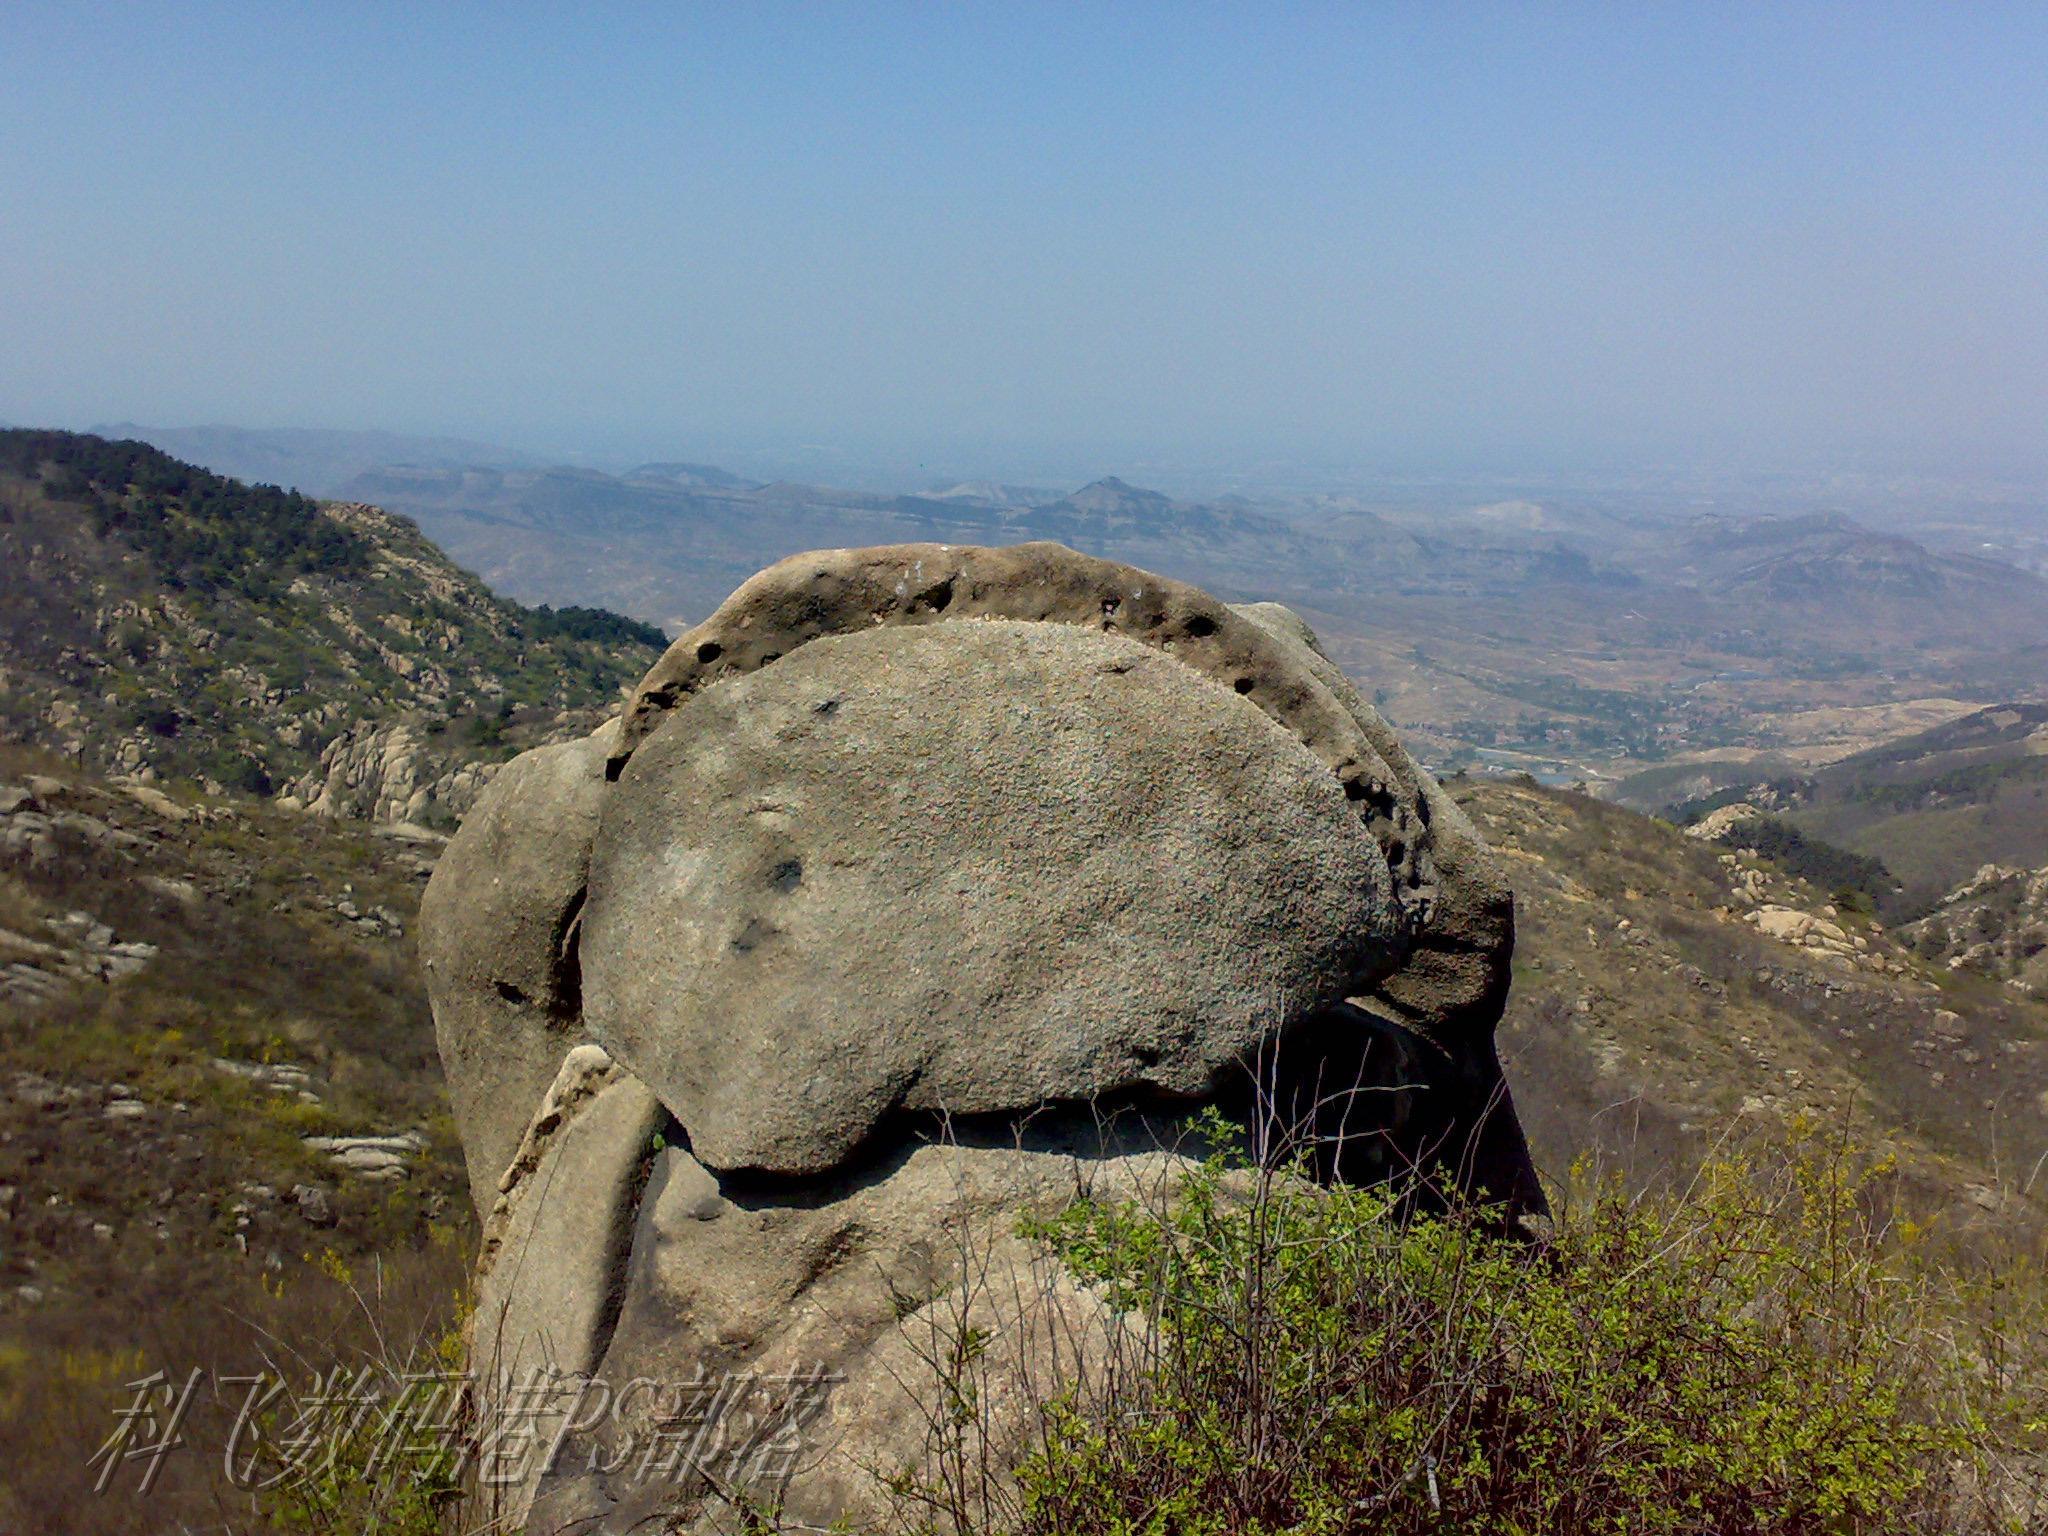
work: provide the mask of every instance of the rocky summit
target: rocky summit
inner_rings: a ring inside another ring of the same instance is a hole
[[[1195,1148],[1202,1106],[1245,1108],[1262,1138],[1295,1137],[1323,1176],[1361,1182],[1408,1170],[1533,1211],[1542,1201],[1493,1047],[1513,945],[1511,897],[1480,836],[1284,608],[1233,609],[1193,587],[1047,543],[1003,548],[921,545],[803,554],[762,572],[654,664],[615,725],[517,759],[489,785],[439,865],[422,902],[419,934],[443,1059],[484,1226],[472,1346],[486,1380],[541,1362],[621,1381],[737,1368],[765,1381],[814,1369],[822,1452],[759,1493],[796,1522],[880,1518],[891,1471],[916,1460],[935,1406],[918,1394],[913,1325],[957,1314],[995,1344],[985,1453],[1008,1460],[1026,1379],[1086,1371],[1119,1324],[1103,1299],[1052,1272],[1016,1226],[1076,1191],[1160,1188]],[[631,1416],[570,1434],[574,1450],[520,1490],[513,1514],[535,1530],[637,1519],[646,1489],[606,1481],[605,1436],[635,1432]],[[733,1493],[704,1482],[687,1493],[700,1514]]]

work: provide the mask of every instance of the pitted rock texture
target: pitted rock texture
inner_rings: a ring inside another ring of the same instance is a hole
[[[1252,1049],[1327,1001],[1369,989],[1401,960],[1403,927],[1385,862],[1333,777],[1295,737],[1242,698],[1155,649],[1068,626],[995,621],[817,639],[771,667],[705,689],[641,744],[611,792],[597,836],[583,930],[586,1028],[675,1111],[707,1165],[795,1174],[832,1169],[898,1108],[975,1115],[1142,1090],[1203,1096]]]
[[[1382,755],[1360,721],[1379,718],[1361,703],[1352,708],[1303,664],[1303,644],[1187,584],[1049,542],[995,548],[918,544],[814,552],[791,557],[749,579],[713,616],[675,642],[638,685],[621,721],[612,775],[677,704],[722,679],[766,667],[816,639],[878,627],[910,627],[990,618],[1069,626],[1121,635],[1169,655],[1247,699],[1297,736],[1337,779],[1385,853],[1403,909],[1426,923],[1436,896],[1426,806]]]
[[[1300,668],[1313,676],[1342,707],[1394,773],[1402,803],[1413,805],[1413,816],[1400,824],[1416,840],[1405,859],[1426,870],[1430,901],[1411,925],[1412,950],[1405,963],[1374,990],[1371,999],[1411,1029],[1459,1053],[1490,1055],[1493,1030],[1506,1003],[1513,947],[1513,899],[1503,873],[1464,812],[1402,747],[1391,728],[1321,651],[1313,633],[1297,614],[1276,603],[1237,606],[1233,611],[1266,629]]]

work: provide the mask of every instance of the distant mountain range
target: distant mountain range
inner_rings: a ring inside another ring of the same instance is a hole
[[[1938,553],[1902,535],[1876,532],[1838,513],[1789,517],[1701,518],[1687,527],[1677,574],[1712,592],[1774,603],[1811,604],[1837,618],[1846,602],[1864,608],[1866,622],[1887,623],[1902,605],[1929,603],[1944,605],[1940,615],[1963,632],[1980,631],[1987,612],[2002,612],[2016,602],[2031,613],[2046,589],[2040,577],[2006,564],[1962,554]]]
[[[367,470],[342,485],[343,495],[401,511],[495,587],[526,599],[557,598],[569,591],[602,595],[604,605],[656,618],[673,627],[701,617],[753,571],[778,558],[810,548],[911,541],[994,544],[1050,539],[1157,568],[1234,573],[1238,579],[1278,579],[1310,555],[1312,544],[1284,520],[1252,509],[1188,505],[1110,477],[1034,504],[1015,501],[1018,489],[984,485],[938,494],[877,494],[782,482],[761,484],[701,465],[649,465],[621,477],[570,468],[445,467],[410,465]]]
[[[647,463],[629,471],[624,478],[634,482],[650,482],[690,490],[726,490],[739,491],[759,489],[759,482],[750,481],[714,466],[686,463]]]
[[[314,429],[253,429],[222,425],[154,429],[129,422],[94,426],[93,434],[110,440],[144,440],[176,458],[249,483],[274,485],[316,496],[336,496],[349,479],[367,470],[396,463],[446,467],[476,465],[499,467],[534,466],[544,461],[512,449],[456,438],[411,435],[388,432]]]
[[[1703,647],[1717,642],[1756,660],[1791,652],[1875,655],[1937,647],[1979,651],[2048,645],[2048,582],[2018,568],[1930,549],[1837,516],[1705,518],[1635,527],[1624,541],[1578,531],[1566,519],[1488,519],[1438,526],[1355,509],[1340,516],[1245,502],[1186,502],[1109,476],[1062,495],[984,484],[941,493],[888,495],[782,482],[763,485],[709,467],[661,465],[617,477],[585,469],[405,466],[366,471],[343,484],[343,495],[400,510],[494,585],[524,599],[595,601],[675,626],[698,619],[755,568],[801,549],[915,540],[991,544],[1046,538],[1242,594],[1280,595],[1342,617],[1392,596],[1537,608],[1563,604],[1587,619],[1624,623],[1639,614]]]
[[[1335,658],[1374,689],[1390,716],[1437,762],[1531,763],[1563,783],[1715,747],[1796,744],[1779,719],[1928,698],[1981,702],[2048,696],[2048,580],[2012,565],[1943,550],[1832,513],[1701,515],[1617,494],[1551,501],[1345,498],[1180,500],[1112,475],[1067,491],[981,480],[891,494],[750,478],[701,462],[649,462],[622,474],[538,462],[506,450],[437,439],[206,430],[145,435],[214,463],[408,515],[457,562],[519,601],[599,605],[676,629],[698,620],[760,566],[803,549],[913,540],[991,545],[1047,538],[1199,583],[1231,597],[1277,598],[1310,613]]]

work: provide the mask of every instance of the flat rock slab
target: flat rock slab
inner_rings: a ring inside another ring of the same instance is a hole
[[[997,1113],[1136,1090],[1200,1096],[1245,1053],[1317,1006],[1368,988],[1399,961],[1403,933],[1386,861],[1327,765],[1252,702],[1169,656],[1120,636],[1060,625],[983,620],[819,638],[762,670],[721,680],[678,706],[629,759],[601,814],[582,922],[584,1025],[674,1111],[707,1166],[798,1174],[835,1168],[894,1110]]]

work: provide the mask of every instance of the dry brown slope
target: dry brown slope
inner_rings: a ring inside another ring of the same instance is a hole
[[[0,1461],[0,1529],[116,1532],[221,1527],[217,1466],[226,1426],[211,1395],[195,1412],[192,1453],[171,1459],[155,1498],[91,1497],[87,1461],[130,1396],[121,1385],[157,1370],[250,1373],[292,1348],[321,1361],[330,1340],[349,1354],[368,1342],[369,1315],[333,1276],[349,1268],[394,1337],[448,1324],[474,1234],[410,930],[435,844],[237,801],[89,779],[49,755],[0,746]],[[352,1167],[306,1137],[394,1136],[386,1158],[365,1147]],[[261,1530],[242,1510],[233,1528]]]
[[[1647,1172],[1687,1167],[1722,1137],[1808,1113],[1870,1145],[1898,1152],[1909,1184],[1957,1223],[1996,1218],[2036,1224],[2048,1213],[2035,1172],[2048,1138],[2048,1008],[1992,983],[1936,972],[1864,917],[1827,911],[1827,896],[1756,861],[1686,837],[1665,823],[1582,795],[1513,782],[1456,781],[1453,791],[1508,863],[1518,900],[1517,975],[1501,1047],[1540,1166],[1555,1176],[1591,1146]],[[1865,945],[1854,960],[1769,936],[1746,916],[1760,905],[1811,914]]]

